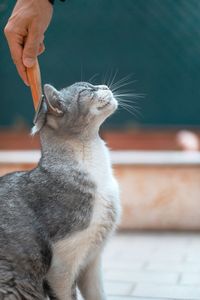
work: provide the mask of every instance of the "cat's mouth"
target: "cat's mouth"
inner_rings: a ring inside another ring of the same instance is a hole
[[[98,110],[101,110],[108,106],[110,103],[111,102],[108,102],[106,103],[100,107],[98,107]]]

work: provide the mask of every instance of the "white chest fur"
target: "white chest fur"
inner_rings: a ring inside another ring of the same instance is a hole
[[[119,196],[118,195],[118,186],[116,181],[112,174],[112,170],[110,160],[109,153],[103,141],[99,139],[99,140],[94,142],[91,146],[92,150],[86,148],[84,151],[84,156],[82,162],[83,167],[87,173],[91,176],[92,179],[95,183],[97,187],[96,199],[94,209],[93,217],[92,222],[99,220],[103,217],[104,213],[105,206],[112,204],[114,208],[118,209],[117,208]]]

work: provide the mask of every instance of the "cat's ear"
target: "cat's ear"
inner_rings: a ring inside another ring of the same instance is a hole
[[[49,84],[45,84],[44,86],[44,90],[45,100],[47,107],[47,112],[51,114],[59,117],[64,115],[64,108],[63,104],[62,97],[59,91],[57,91],[54,87]]]
[[[44,95],[45,95],[42,99],[42,100],[39,111],[38,112],[36,120],[35,125],[32,129],[32,135],[34,135],[40,131],[45,124],[46,122],[47,114],[54,115],[52,116],[60,117],[64,115],[64,107],[62,98],[61,93],[54,88],[54,87],[49,84],[45,84],[44,87]]]
[[[42,97],[38,112],[37,112],[35,117],[34,120],[34,127],[32,129],[31,134],[34,135],[38,133],[42,128],[44,125],[46,121],[46,117],[47,107],[45,102],[44,101],[44,97]]]

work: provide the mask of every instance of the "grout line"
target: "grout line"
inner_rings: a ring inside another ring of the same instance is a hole
[[[133,283],[132,290],[131,288],[130,294],[132,294],[136,288],[138,284],[139,283]]]
[[[182,273],[180,273],[178,274],[177,285],[181,286],[179,285],[181,285]]]

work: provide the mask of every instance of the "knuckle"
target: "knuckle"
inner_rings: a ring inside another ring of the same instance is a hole
[[[4,29],[4,33],[6,37],[12,34],[13,32],[13,31],[12,27],[8,24],[7,24]]]
[[[4,33],[6,37],[12,36],[15,32],[15,28],[11,22],[8,22],[4,28]]]
[[[39,47],[39,45],[37,43],[33,41],[34,42],[31,42],[27,45],[25,46],[24,51],[24,55],[28,56],[32,56],[31,57],[36,55],[37,51]]]
[[[23,55],[24,57],[29,58],[34,58],[35,57],[37,52],[36,51],[34,48],[28,48],[24,51]]]

